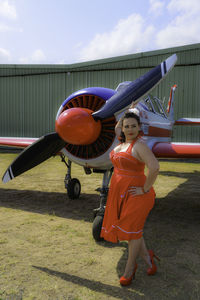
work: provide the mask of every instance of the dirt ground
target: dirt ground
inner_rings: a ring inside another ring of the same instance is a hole
[[[119,285],[119,278],[123,272],[127,256],[127,244],[124,242],[114,245],[105,241],[97,243],[93,240],[91,232],[93,217],[93,209],[99,206],[99,194],[83,192],[80,198],[72,201],[67,198],[64,191],[58,192],[55,185],[54,192],[30,190],[0,187],[0,248],[1,255],[0,278],[0,299],[58,299],[81,300],[85,299],[98,300],[116,299],[167,300],[200,300],[200,168],[199,163],[195,163],[187,169],[188,164],[178,163],[171,163],[166,168],[165,163],[161,163],[160,177],[156,186],[157,194],[156,203],[146,223],[144,237],[149,248],[154,250],[161,260],[158,264],[158,273],[154,276],[150,277],[145,274],[146,267],[142,261],[138,261],[139,268],[136,274],[136,278],[130,286],[126,288]],[[169,190],[170,185],[178,180],[175,188]],[[185,172],[181,172],[184,167]],[[95,181],[91,184],[96,185]]]

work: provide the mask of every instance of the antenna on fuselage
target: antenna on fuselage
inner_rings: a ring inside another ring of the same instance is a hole
[[[168,102],[167,111],[169,120],[174,121],[174,106],[173,108],[174,101],[174,97],[175,91],[177,87],[176,83],[175,85],[172,86],[170,92],[170,94]]]

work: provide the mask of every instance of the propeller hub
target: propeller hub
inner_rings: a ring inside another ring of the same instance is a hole
[[[95,121],[91,114],[94,112],[90,109],[82,108],[72,108],[64,111],[60,115],[56,121],[56,126],[55,124],[56,131],[63,140],[71,144],[78,145],[87,145],[93,143],[97,139],[100,134],[101,130],[101,121]]]

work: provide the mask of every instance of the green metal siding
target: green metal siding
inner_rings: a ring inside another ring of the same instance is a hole
[[[170,88],[173,84],[177,84],[178,87],[175,94],[175,119],[183,117],[200,117],[200,102],[199,98],[200,92],[200,44],[186,46],[173,48],[106,59],[70,65],[0,65],[0,136],[6,136],[37,137],[52,131],[54,131],[56,113],[62,102],[72,93],[78,90],[86,87],[99,86],[111,88],[115,89],[120,82],[130,80],[134,80],[158,64],[172,54],[176,53],[178,57],[178,61],[174,68],[162,83],[152,91],[152,94],[165,99],[164,105],[167,106],[169,96]],[[196,142],[200,142],[200,127],[189,126],[176,126],[173,135],[173,140],[179,141]]]
[[[24,79],[22,78],[17,78],[11,77],[13,78],[1,78],[0,83],[0,105],[1,103],[0,112],[0,125],[1,135],[9,135],[18,136],[20,131],[21,133],[23,130],[23,108],[24,94],[23,90],[24,84]]]

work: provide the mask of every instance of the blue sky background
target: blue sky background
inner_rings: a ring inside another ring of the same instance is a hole
[[[194,0],[87,0],[0,0],[0,64],[67,64],[98,59],[142,52],[153,50],[196,43],[200,43],[200,0]]]

